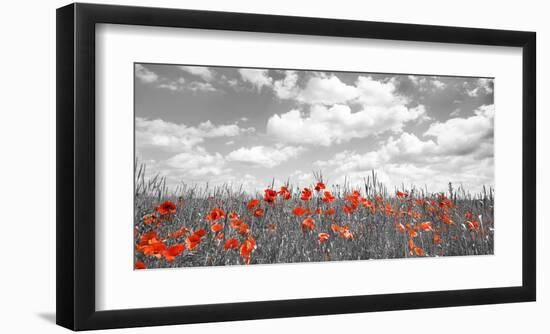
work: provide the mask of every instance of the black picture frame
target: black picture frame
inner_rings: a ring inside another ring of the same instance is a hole
[[[57,280],[56,291],[57,307],[56,320],[59,325],[74,330],[83,330],[273,318],[457,306],[535,301],[536,297],[536,59],[536,32],[527,32],[329,19],[190,10],[85,4],[76,3],[57,9],[57,161],[57,212],[56,239]],[[522,286],[510,287],[357,296],[269,301],[98,311],[95,306],[95,52],[95,25],[100,23],[190,28],[379,39],[391,40],[521,47],[523,51],[523,125],[523,153],[522,281]]]

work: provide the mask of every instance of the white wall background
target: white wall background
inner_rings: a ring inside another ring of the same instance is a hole
[[[3,2],[0,24],[1,43],[0,58],[0,208],[2,212],[0,245],[2,273],[0,277],[0,309],[2,331],[7,333],[28,332],[52,333],[65,331],[54,324],[55,312],[55,8],[68,3],[63,1],[33,1]],[[548,114],[550,103],[543,93],[550,90],[550,85],[545,77],[550,76],[550,64],[545,60],[550,59],[550,25],[547,19],[548,10],[543,1],[456,1],[452,4],[440,1],[374,1],[370,3],[352,0],[299,2],[291,0],[266,1],[242,0],[199,0],[177,1],[117,0],[104,3],[197,9],[342,18],[394,22],[449,25],[537,31],[538,119],[538,186],[537,190],[538,268],[538,302],[529,303],[314,317],[122,330],[118,332],[147,333],[173,333],[187,331],[237,333],[258,333],[305,330],[320,333],[331,333],[345,329],[350,332],[383,332],[412,331],[457,333],[472,332],[542,332],[550,329],[547,316],[550,305],[550,266],[548,262],[550,248],[543,238],[550,231],[543,210],[550,197],[542,189],[550,189],[550,181],[542,171],[550,168],[550,152],[544,148],[550,140],[550,133],[542,127],[550,121]]]

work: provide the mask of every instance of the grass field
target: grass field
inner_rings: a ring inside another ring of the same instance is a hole
[[[177,267],[333,261],[493,254],[494,232],[493,209],[493,189],[485,189],[482,193],[472,194],[449,184],[447,193],[431,193],[422,188],[388,189],[377,181],[375,172],[367,176],[361,186],[352,188],[348,185],[325,185],[320,174],[305,188],[297,188],[289,184],[273,184],[254,196],[240,189],[226,185],[215,187],[191,187],[182,185],[172,190],[167,189],[161,175],[146,180],[143,166],[136,168],[134,225],[135,253],[134,265],[136,269]]]

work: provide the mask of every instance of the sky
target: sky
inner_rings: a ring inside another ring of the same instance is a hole
[[[263,69],[135,63],[135,157],[147,166],[148,175],[158,174],[165,176],[169,187],[182,183],[190,185],[210,185],[229,184],[242,187],[249,192],[262,191],[274,181],[276,186],[288,181],[299,188],[315,183],[314,173],[322,172],[324,183],[359,185],[373,170],[389,188],[414,185],[435,192],[447,190],[449,181],[471,192],[480,192],[483,186],[494,186],[494,78],[482,78],[423,75],[337,72],[314,70]]]

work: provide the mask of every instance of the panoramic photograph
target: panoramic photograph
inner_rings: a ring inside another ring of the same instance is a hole
[[[134,194],[134,269],[140,269],[342,261],[427,258],[436,262],[436,257],[492,255],[494,250],[494,78],[435,75],[329,71],[306,69],[278,69],[169,64],[134,63],[134,135],[135,139]]]

